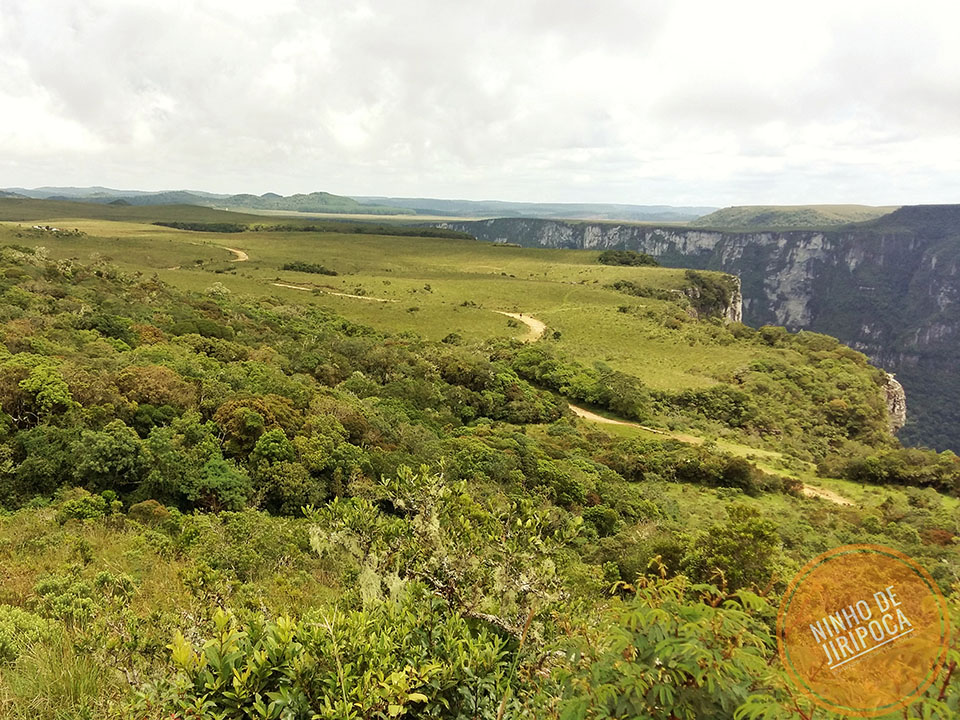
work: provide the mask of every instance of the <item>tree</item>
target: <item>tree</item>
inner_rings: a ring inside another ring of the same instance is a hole
[[[685,569],[693,577],[702,581],[724,584],[728,590],[735,590],[753,585],[764,587],[772,580],[781,545],[781,541],[774,522],[762,518],[758,510],[744,505],[734,505],[728,508],[728,521],[715,524],[697,538],[690,553],[684,560]]]
[[[77,460],[74,472],[76,480],[95,493],[105,490],[126,491],[137,486],[146,474],[148,467],[147,460],[143,452],[142,442],[134,430],[126,425],[122,420],[114,420],[104,427],[103,431],[82,431],[80,444],[75,448]]]
[[[252,484],[250,478],[233,462],[218,456],[209,459],[195,476],[190,477],[192,481],[184,488],[185,496],[199,507],[214,511],[227,510],[239,510],[246,506],[248,500],[252,493]]]

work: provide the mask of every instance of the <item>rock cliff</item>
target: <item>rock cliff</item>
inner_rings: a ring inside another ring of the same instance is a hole
[[[653,254],[663,265],[725,271],[740,277],[742,292],[742,320],[751,325],[773,324],[831,334],[863,352],[876,364],[896,374],[910,400],[910,414],[900,436],[904,442],[960,450],[960,373],[956,372],[960,346],[960,206],[916,206],[903,208],[875,221],[820,231],[734,231],[662,226],[507,219],[446,223],[442,226],[470,233],[481,240],[537,247],[592,249],[625,248]]]

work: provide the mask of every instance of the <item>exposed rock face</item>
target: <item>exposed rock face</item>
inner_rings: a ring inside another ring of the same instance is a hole
[[[888,414],[891,433],[896,434],[905,425],[907,417],[906,396],[903,387],[895,378],[893,374],[887,372],[887,381],[884,387],[886,393]]]
[[[504,219],[449,223],[442,226],[467,232],[481,240],[543,247],[590,249],[624,248],[652,254],[665,266],[726,271],[741,278],[743,321],[751,325],[773,324],[831,334],[866,354],[874,363],[896,373],[910,397],[911,417],[900,436],[904,442],[960,450],[960,373],[956,372],[960,348],[960,206],[920,206],[903,208],[878,220],[834,230],[736,232],[689,228],[521,219]]]
[[[743,303],[741,283],[740,278],[735,276],[736,286],[729,305],[726,310],[725,316],[728,323],[737,322],[742,322],[743,310]]]

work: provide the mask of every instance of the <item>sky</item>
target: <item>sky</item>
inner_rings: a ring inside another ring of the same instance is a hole
[[[322,190],[338,194],[532,201],[696,205],[842,203],[889,204],[960,202],[960,2],[949,2],[678,0],[371,0],[258,0],[54,0],[0,0],[0,187],[66,185],[290,194]]]

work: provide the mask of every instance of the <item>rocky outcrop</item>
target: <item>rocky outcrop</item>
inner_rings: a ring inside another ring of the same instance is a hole
[[[481,240],[514,243],[530,247],[593,249],[622,248],[648,253],[667,266],[724,271],[741,278],[742,320],[751,325],[773,324],[827,333],[865,353],[874,363],[896,374],[910,398],[911,416],[899,436],[904,442],[960,450],[960,373],[956,372],[956,358],[960,356],[960,206],[918,206],[903,208],[876,221],[827,230],[754,231],[740,232],[694,228],[606,223],[579,223],[526,219],[501,219],[443,224],[447,227],[469,233]]]
[[[884,386],[886,397],[890,431],[894,434],[898,433],[906,423],[907,417],[906,395],[903,386],[896,380],[894,375],[890,373],[886,373],[886,382]]]
[[[739,277],[734,276],[735,282],[735,288],[725,313],[725,318],[728,323],[738,323],[742,322],[743,316],[743,303],[741,282]]]

